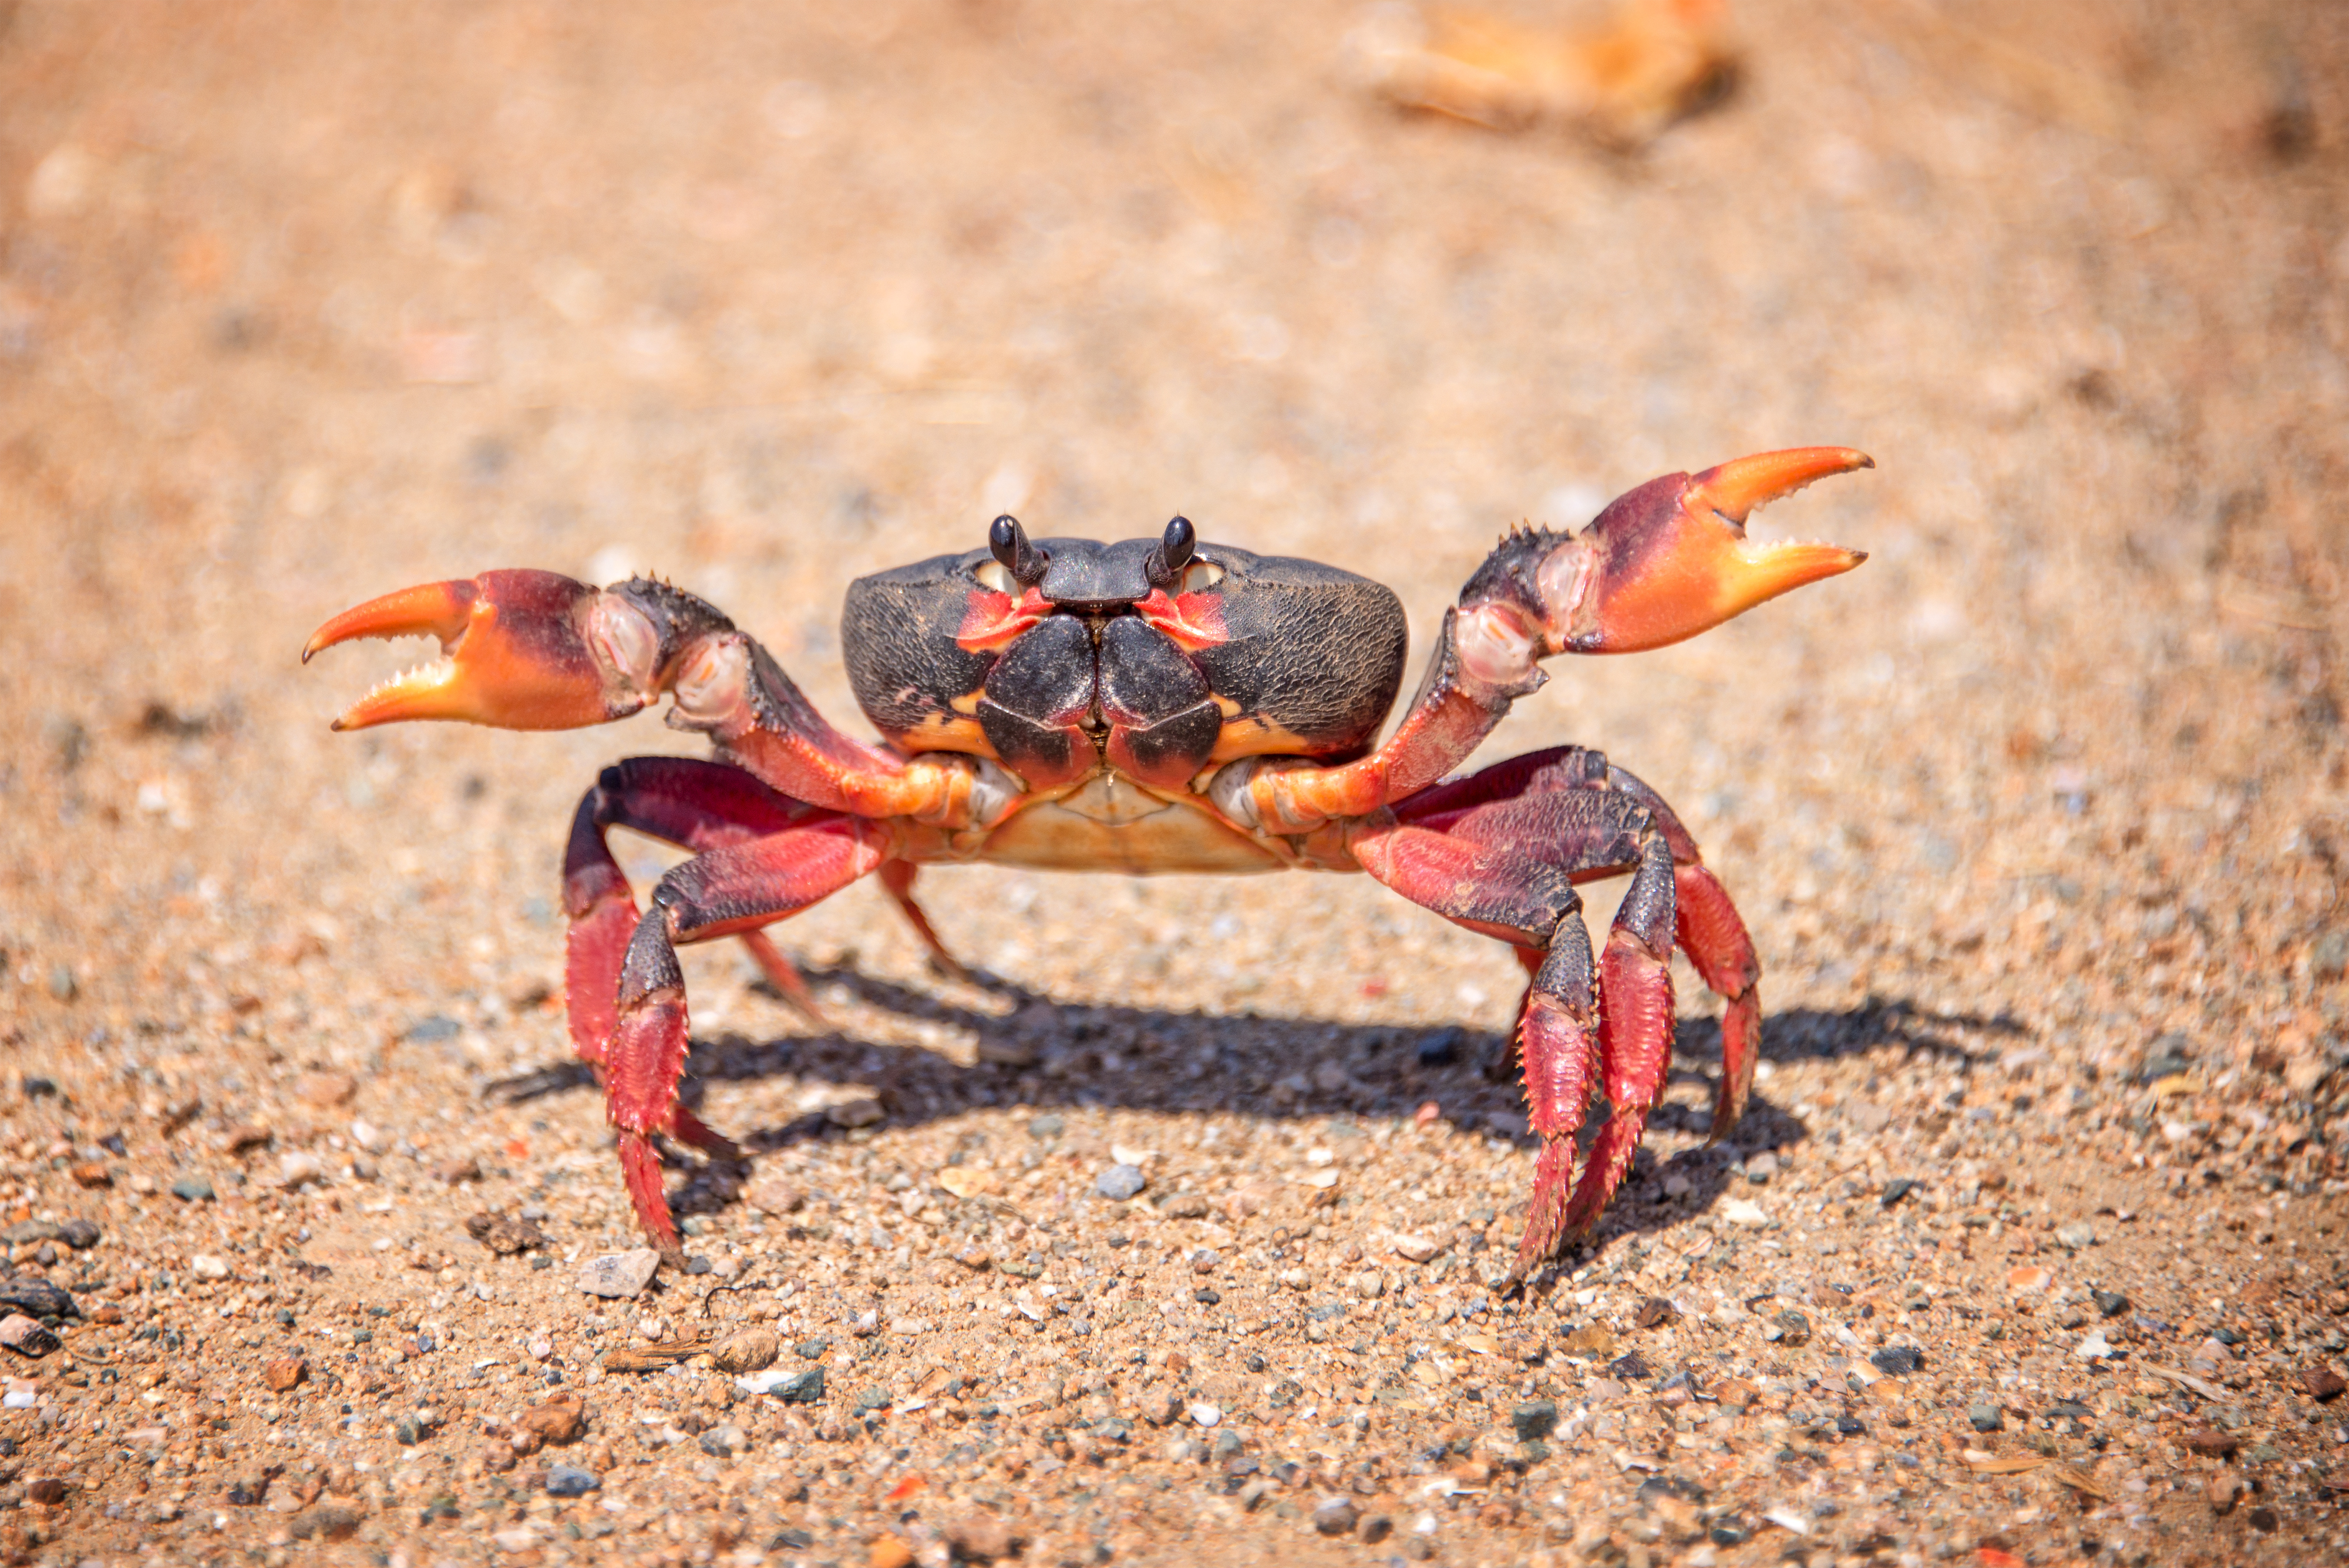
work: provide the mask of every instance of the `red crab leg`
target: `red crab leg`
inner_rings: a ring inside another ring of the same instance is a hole
[[[1544,953],[1523,1005],[1516,1036],[1532,1128],[1544,1141],[1516,1272],[1521,1279],[1595,1220],[1627,1169],[1668,1066],[1674,1014],[1669,967],[1675,898],[1671,848],[1640,803],[1602,789],[1507,796],[1476,807],[1439,811],[1420,821],[1384,812],[1349,831],[1348,845],[1363,869],[1401,894],[1466,927]],[[1573,880],[1630,866],[1634,879],[1595,967]],[[1616,1113],[1596,1140],[1578,1182],[1573,1181],[1574,1143],[1594,1087],[1605,1089]]]
[[[600,1064],[614,1024],[614,1001],[623,957],[639,917],[631,890],[607,844],[608,829],[619,826],[698,853],[833,815],[774,792],[740,769],[698,759],[644,756],[606,767],[578,805],[564,859],[564,902],[571,923],[566,944],[566,996],[574,1050],[582,1060]],[[761,932],[741,932],[743,944],[777,988],[812,1019],[823,1022],[820,1011],[797,970]]]
[[[674,947],[755,929],[814,903],[879,867],[886,849],[885,829],[853,816],[819,815],[772,835],[710,850],[664,875],[630,941],[619,972],[616,1024],[603,1063],[608,1119],[617,1132],[620,1162],[636,1214],[648,1235],[671,1261],[682,1256],[651,1138],[666,1131],[693,1142],[713,1137],[677,1104],[675,1091],[688,1049],[688,1015],[683,976]]]
[[[1539,659],[1564,652],[1612,653],[1655,648],[1697,635],[1773,597],[1858,566],[1865,555],[1831,545],[1753,542],[1742,526],[1753,509],[1823,477],[1873,464],[1864,454],[1847,449],[1811,448],[1741,458],[1699,473],[1666,475],[1619,496],[1579,535],[1522,529],[1504,540],[1470,580],[1446,618],[1422,686],[1392,736],[1367,758],[1331,769],[1254,766],[1246,778],[1246,801],[1226,805],[1268,831],[1303,834],[1334,819],[1364,815],[1430,786],[1463,762],[1517,699],[1542,684]]]
[[[1608,761],[1602,753],[1583,748],[1559,746],[1526,753],[1415,795],[1394,809],[1400,821],[1446,828],[1481,807],[1511,798],[1571,790],[1612,791],[1628,795],[1644,806],[1672,851],[1676,893],[1676,940],[1710,989],[1723,999],[1722,1075],[1717,1087],[1710,1139],[1716,1142],[1734,1126],[1744,1109],[1760,1043],[1759,963],[1747,930],[1723,885],[1702,863],[1697,845],[1668,804],[1645,783]],[[1577,883],[1630,872],[1630,861],[1619,866],[1587,866],[1572,870]],[[1542,961],[1538,950],[1519,949],[1519,958],[1532,973]],[[1529,853],[1541,853],[1538,839],[1526,846]]]
[[[972,769],[905,759],[843,735],[822,717],[766,650],[706,602],[665,584],[636,577],[601,590],[543,570],[502,570],[400,590],[344,612],[319,628],[303,656],[353,639],[429,635],[441,642],[444,659],[387,682],[354,704],[335,722],[339,730],[408,720],[457,720],[518,729],[567,729],[626,717],[668,693],[676,699],[670,723],[711,733],[721,753],[787,795],[820,807],[873,817],[907,815],[957,827],[968,821]]]
[[[940,971],[953,979],[968,981],[973,978],[967,968],[946,947],[931,921],[911,895],[917,873],[916,864],[907,860],[893,859],[884,863],[878,875],[884,887],[915,930]]]

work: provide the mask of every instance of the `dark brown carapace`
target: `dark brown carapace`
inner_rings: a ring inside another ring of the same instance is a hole
[[[1672,811],[1644,784],[1587,749],[1556,748],[1451,777],[1556,654],[1635,651],[1691,637],[1782,592],[1849,569],[1865,557],[1833,545],[1751,542],[1742,526],[1752,507],[1869,461],[1843,448],[1764,454],[1635,488],[1578,535],[1521,529],[1502,540],[1446,615],[1415,697],[1381,741],[1407,651],[1402,606],[1384,587],[1338,568],[1208,544],[1179,515],[1154,540],[1030,539],[1014,518],[995,519],[986,546],[858,579],[843,613],[849,676],[879,743],[843,735],[822,717],[761,645],[694,595],[644,578],[597,589],[547,572],[512,569],[402,590],[333,618],[304,654],[358,637],[435,636],[445,659],[379,686],[336,721],[345,730],[400,720],[458,719],[516,729],[567,728],[626,717],[668,695],[670,724],[709,733],[715,759],[636,758],[608,768],[578,807],[564,866],[569,1015],[574,1047],[602,1075],[625,1178],[642,1224],[667,1255],[678,1253],[656,1138],[736,1154],[676,1099],[688,1037],[678,944],[738,935],[786,994],[814,1010],[800,977],[762,929],[874,872],[944,967],[959,971],[911,894],[921,864],[968,861],[1123,873],[1358,869],[1456,923],[1513,944],[1531,978],[1515,1036],[1539,1151],[1520,1275],[1593,1223],[1629,1168],[1669,1063],[1674,1008],[1668,959],[1676,943],[1726,1004],[1714,1136],[1736,1121],[1759,1043],[1758,965],[1743,922]],[[658,882],[642,913],[605,840],[622,826],[693,852]],[[1575,884],[1628,873],[1632,882],[1602,948],[1592,950]],[[1614,1107],[1577,1168],[1575,1136],[1599,1093]]]

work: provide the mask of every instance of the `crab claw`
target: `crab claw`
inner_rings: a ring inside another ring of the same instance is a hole
[[[1754,507],[1794,493],[1819,478],[1874,465],[1870,457],[1851,449],[1820,447],[1745,456],[1694,474],[1671,474],[1640,485],[1611,502],[1586,531],[1567,540],[1547,533],[1521,534],[1500,550],[1463,597],[1464,609],[1505,602],[1536,618],[1543,652],[1619,653],[1659,648],[1696,635],[1793,588],[1850,570],[1866,559],[1865,553],[1826,544],[1750,541],[1743,526]]]
[[[356,639],[427,635],[440,639],[443,658],[380,684],[345,711],[332,725],[340,732],[405,720],[452,720],[521,730],[553,730],[591,725],[636,712],[647,700],[630,675],[657,659],[659,635],[646,617],[616,597],[551,572],[523,569],[490,571],[473,578],[421,585],[379,597],[330,618],[304,648],[304,662],[325,648]]]

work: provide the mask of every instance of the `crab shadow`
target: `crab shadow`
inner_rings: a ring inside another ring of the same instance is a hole
[[[874,1043],[838,1030],[758,1041],[729,1033],[695,1039],[680,1098],[695,1106],[709,1084],[791,1076],[866,1086],[898,1126],[944,1119],[985,1107],[1123,1109],[1195,1114],[1235,1113],[1323,1123],[1327,1137],[1358,1137],[1371,1122],[1416,1116],[1429,1105],[1452,1127],[1532,1148],[1504,1034],[1454,1025],[1388,1025],[1062,1002],[992,976],[925,991],[844,968],[807,971],[815,989],[915,1022],[950,1028],[975,1042],[977,1063],[962,1066],[934,1049]],[[1680,1222],[1720,1200],[1744,1159],[1810,1138],[1808,1124],[1757,1088],[1733,1134],[1720,1146],[1692,1145],[1661,1160],[1646,1147],[1590,1245]],[[1982,1054],[1961,1038],[2019,1034],[2014,1019],[1930,1012],[1906,1001],[1873,997],[1844,1012],[1796,1008],[1766,1017],[1764,1061],[1834,1058],[1896,1047],[1971,1064]],[[1681,1020],[1664,1098],[1651,1116],[1650,1128],[1705,1133],[1721,1049],[1717,1019]],[[821,1110],[737,1136],[746,1157],[849,1134]],[[595,1085],[584,1064],[564,1063],[489,1085],[510,1104]],[[673,1200],[681,1213],[725,1207],[733,1185],[695,1180]],[[1687,1180],[1684,1193],[1664,1190],[1674,1175]],[[1607,1114],[1596,1106],[1588,1137]]]

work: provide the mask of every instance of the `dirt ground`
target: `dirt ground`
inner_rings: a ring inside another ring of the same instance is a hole
[[[28,1563],[2307,1563],[2349,1555],[2349,1074],[2344,479],[2349,479],[2349,11],[2323,5],[1737,0],[1734,89],[1639,154],[1395,112],[1350,71],[1356,6],[949,0],[362,6],[0,0],[0,1203],[19,1323],[0,1325],[0,1554]],[[1678,802],[1755,930],[1770,1023],[1752,1109],[1727,1144],[1703,1147],[1719,1012],[1685,969],[1673,1088],[1596,1243],[1529,1293],[1501,1291],[1533,1165],[1513,1085],[1487,1080],[1521,985],[1511,955],[1351,877],[1133,880],[959,868],[925,879],[934,916],[988,984],[937,980],[877,888],[855,888],[776,933],[814,977],[828,1026],[789,1010],[730,944],[688,952],[699,1108],[753,1158],[671,1173],[697,1263],[630,1299],[585,1294],[582,1267],[637,1245],[593,1085],[565,1064],[557,866],[571,806],[605,761],[692,747],[653,722],[551,736],[420,725],[336,736],[327,719],[414,649],[296,653],[326,615],[402,584],[527,564],[602,580],[652,568],[727,607],[846,725],[836,607],[853,576],[978,542],[998,510],[1042,531],[1133,536],[1183,510],[1211,540],[1337,561],[1398,587],[1418,649],[1503,527],[1579,522],[1632,483],[1754,451],[1828,441],[1880,463],[1784,503],[1758,526],[1868,549],[1868,566],[1666,652],[1555,665],[1482,755],[1568,739],[1602,747]],[[712,1339],[755,1365],[759,1328],[781,1344],[771,1368],[617,1371],[647,1345]],[[466,1229],[477,1213],[535,1226],[544,1243],[500,1254]]]

